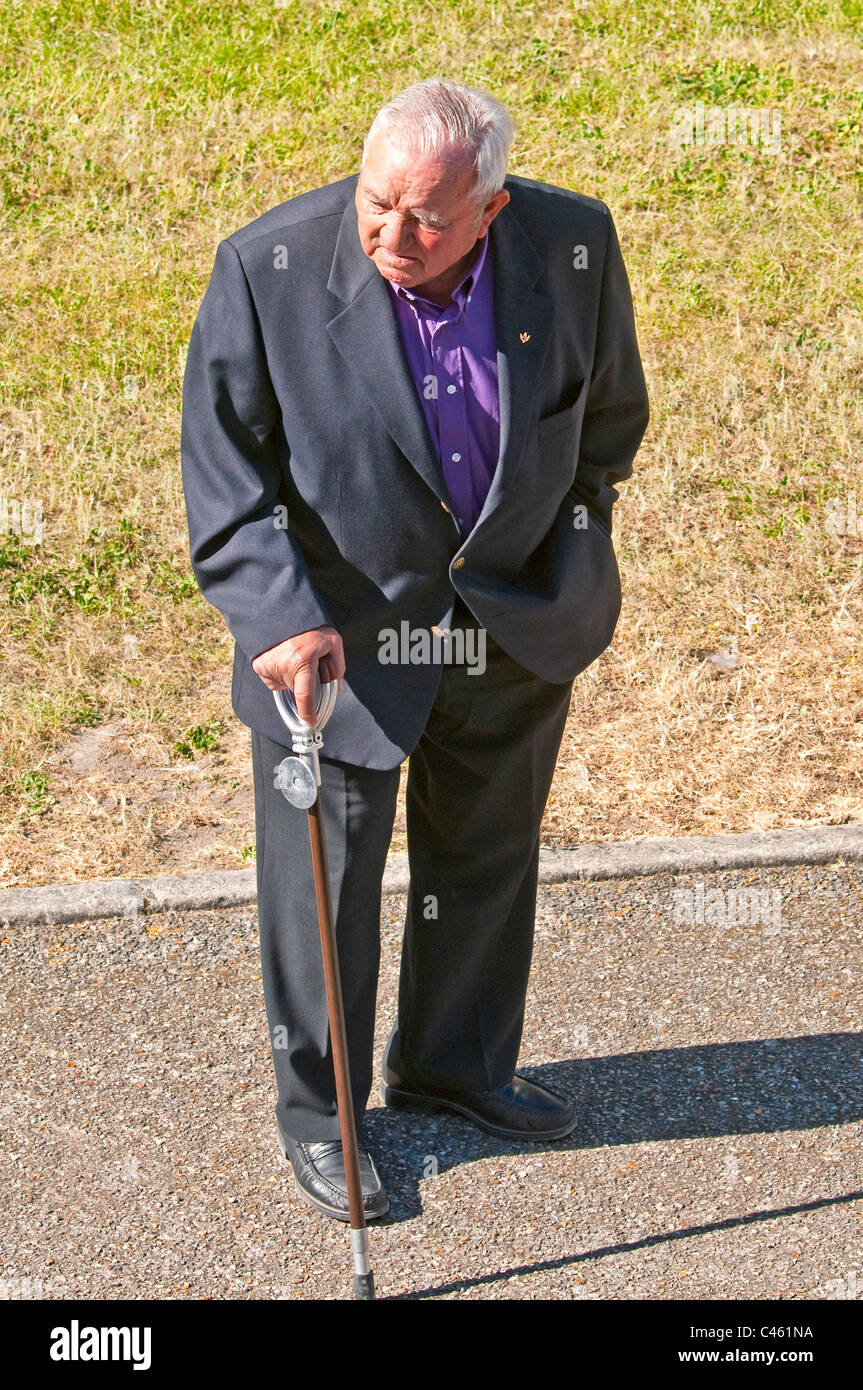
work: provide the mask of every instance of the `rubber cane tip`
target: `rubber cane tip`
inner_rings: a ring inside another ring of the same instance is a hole
[[[353,1291],[355,1300],[376,1300],[373,1276],[371,1272],[367,1274],[354,1274],[353,1279]]]

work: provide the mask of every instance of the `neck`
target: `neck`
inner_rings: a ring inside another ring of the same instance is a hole
[[[481,241],[479,237],[475,244],[464,257],[442,274],[421,284],[411,287],[411,292],[418,294],[443,307],[449,303],[453,292],[477,258],[480,250]]]

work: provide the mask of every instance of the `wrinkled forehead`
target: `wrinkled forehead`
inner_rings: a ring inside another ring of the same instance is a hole
[[[476,178],[473,152],[462,147],[451,146],[440,154],[426,154],[406,137],[382,132],[369,142],[360,175],[359,185],[366,191],[398,200],[419,195],[427,200],[433,197],[449,202],[468,201]]]

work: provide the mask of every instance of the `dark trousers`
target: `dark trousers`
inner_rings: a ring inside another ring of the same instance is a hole
[[[391,1045],[390,1062],[404,1077],[454,1089],[493,1090],[512,1079],[520,1044],[534,932],[540,825],[569,708],[572,683],[550,685],[517,664],[485,633],[485,671],[472,674],[470,664],[444,664],[436,698],[421,739],[408,760],[406,808],[410,882],[400,970],[397,1030]],[[306,812],[292,807],[275,784],[275,768],[292,750],[252,731],[257,845],[258,911],[263,984],[278,1093],[276,1113],[284,1131],[298,1141],[312,1142],[338,1138],[339,1132]],[[378,771],[328,759],[323,753],[321,791],[357,1123],[361,1121],[372,1086],[374,1023],[380,949],[381,882],[394,820],[400,770]],[[459,600],[451,626],[478,626]]]

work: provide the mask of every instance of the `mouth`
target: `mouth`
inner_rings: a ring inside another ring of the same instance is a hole
[[[416,261],[415,257],[402,256],[383,250],[383,248],[377,248],[377,254],[383,259],[383,263],[396,268],[410,264]]]

